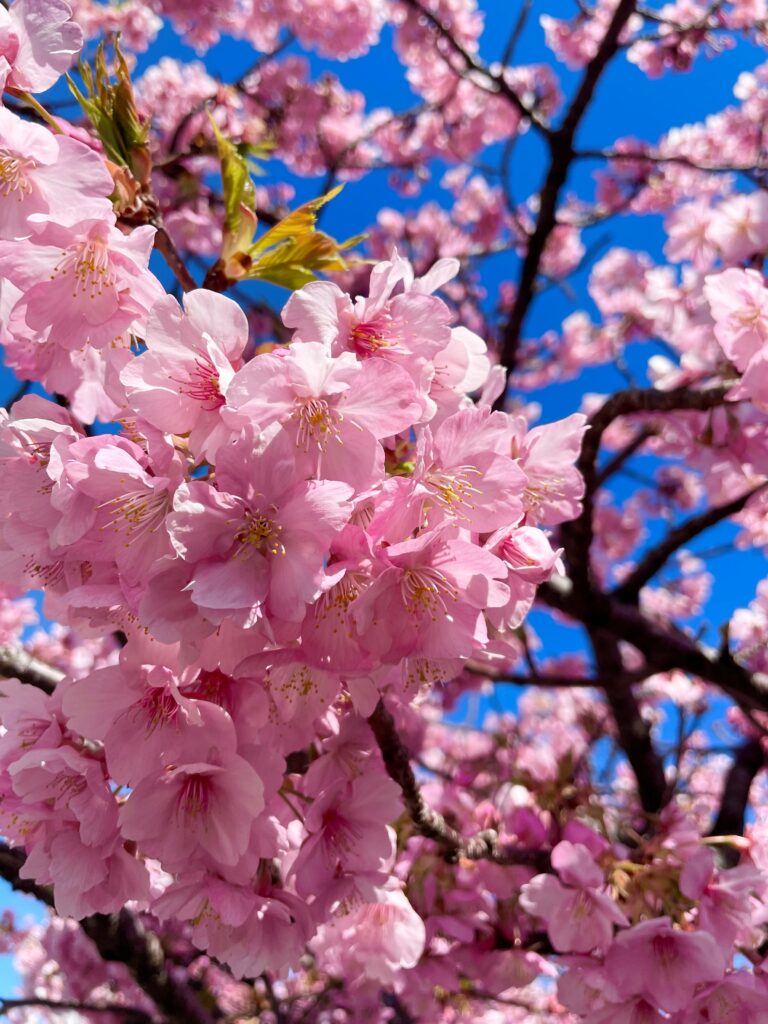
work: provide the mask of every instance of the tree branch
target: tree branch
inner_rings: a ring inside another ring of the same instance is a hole
[[[505,846],[499,843],[497,832],[489,829],[470,837],[465,837],[449,825],[443,816],[428,806],[422,796],[410,763],[409,755],[398,734],[394,718],[380,699],[369,721],[381,752],[387,773],[400,786],[408,814],[420,834],[438,843],[444,849],[447,861],[455,862],[462,858],[473,860],[487,859],[501,865],[526,864],[545,871],[550,861],[546,851],[524,849],[517,846]]]
[[[640,801],[645,812],[655,814],[668,802],[671,792],[666,780],[662,760],[653,744],[650,725],[644,718],[630,684],[623,679],[624,670],[617,638],[612,633],[597,629],[589,632],[598,669],[609,680],[612,676],[614,681],[604,686],[604,691],[615,721],[620,745],[627,757],[636,779]]]
[[[643,429],[624,448],[615,455],[601,468],[596,473],[594,479],[594,487],[599,489],[612,476],[619,471],[655,432],[649,429]]]
[[[166,961],[163,948],[158,938],[146,930],[137,915],[123,908],[119,913],[109,915],[95,914],[80,921],[81,928],[93,942],[104,960],[121,962],[127,966],[137,983],[163,1013],[168,1024],[213,1024],[223,1016],[215,1002],[210,1009],[205,1007],[195,991],[184,981],[177,978]],[[0,874],[14,889],[37,897],[50,906],[54,905],[52,892],[46,887],[19,877],[25,858],[23,852],[0,842]]]
[[[161,253],[182,289],[187,292],[197,289],[198,286],[179,254],[163,223],[155,220],[156,232],[153,246]]]
[[[502,95],[515,106],[519,113],[533,124],[545,135],[549,133],[549,128],[539,120],[534,111],[530,109],[504,77],[503,73],[495,74],[488,68],[473,57],[458,41],[453,34],[440,20],[437,16],[427,9],[417,0],[403,0],[406,6],[410,7],[422,17],[463,61],[466,70],[475,72],[489,82],[493,91]]]
[[[6,843],[0,842],[0,877],[7,881],[15,891],[33,896],[48,906],[53,907],[53,893],[48,887],[40,885],[32,880],[21,878],[20,872],[25,860],[22,850],[10,848]]]
[[[209,1009],[204,1006],[197,993],[185,980],[179,980],[171,969],[159,939],[145,929],[138,915],[124,909],[117,913],[108,915],[96,914],[82,920],[80,924],[84,932],[94,943],[103,959],[122,962],[127,966],[137,983],[164,1013],[169,1024],[213,1024],[224,1015],[215,1003]]]
[[[604,160],[614,162],[643,163],[663,165],[668,164],[676,164],[698,172],[718,174],[748,173],[767,169],[759,164],[745,165],[723,164],[704,164],[682,154],[664,154],[656,152],[627,151],[608,149],[587,149],[574,151],[574,159],[597,160]]]
[[[56,1012],[76,1011],[82,1013],[109,1013],[123,1016],[126,1020],[135,1024],[152,1024],[153,1018],[144,1011],[138,1008],[118,1005],[103,1005],[84,1002],[54,1000],[38,997],[0,998],[0,1012],[5,1013],[12,1009],[35,1008],[42,1008]]]
[[[733,762],[726,777],[717,817],[710,832],[711,836],[743,835],[750,790],[755,777],[766,764],[766,754],[760,739],[755,738],[746,742],[735,751]],[[732,866],[739,860],[740,854],[736,848],[725,848],[721,853],[728,866]]]
[[[659,543],[648,551],[628,577],[612,591],[611,596],[626,603],[633,603],[637,601],[640,591],[663,567],[672,555],[704,531],[743,510],[748,500],[767,486],[763,483],[724,505],[712,507],[688,519],[669,531]]]
[[[581,514],[574,520],[561,526],[561,534],[574,587],[584,592],[591,589],[589,558],[593,535],[593,518],[594,496],[599,476],[596,467],[598,455],[603,434],[614,421],[622,416],[654,412],[689,411],[707,411],[724,403],[729,387],[725,385],[696,391],[688,388],[679,388],[668,391],[633,388],[613,394],[590,419],[588,430],[584,438],[577,466],[584,479],[585,491]]]
[[[577,129],[594,94],[598,82],[606,66],[619,48],[619,38],[636,5],[637,0],[620,0],[609,25],[595,55],[586,68],[580,84],[559,129],[547,136],[550,152],[549,170],[539,193],[539,207],[535,229],[529,241],[519,278],[515,300],[502,332],[502,347],[500,362],[507,367],[508,378],[514,370],[523,324],[532,301],[540,264],[547,242],[557,224],[556,212],[561,192],[566,182],[570,166],[574,158],[574,140]]]
[[[0,648],[0,676],[7,678],[16,678],[23,683],[34,686],[48,694],[52,694],[56,685],[63,678],[64,673],[28,653],[22,648],[3,644]]]

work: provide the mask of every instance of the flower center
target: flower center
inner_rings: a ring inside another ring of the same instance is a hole
[[[340,629],[351,638],[354,634],[350,624],[350,607],[355,601],[366,584],[365,574],[361,572],[350,571],[328,590],[321,594],[316,603],[316,615],[315,628],[319,629],[322,623],[330,615],[334,621],[333,632],[337,633]]]
[[[337,808],[330,808],[323,816],[322,821],[323,839],[329,851],[341,855],[348,853],[358,846],[363,837],[363,830],[342,816]]]
[[[342,439],[338,426],[342,420],[342,416],[330,407],[325,399],[311,398],[297,400],[293,416],[298,422],[297,445],[303,448],[306,453],[310,450],[311,445],[316,445],[323,453],[327,448],[328,442],[332,438],[342,444]]]
[[[53,799],[68,801],[83,791],[86,787],[86,780],[81,775],[74,773],[69,769],[65,769],[58,773],[49,785],[50,789],[55,791],[56,795]]]
[[[350,336],[353,349],[360,358],[375,355],[383,349],[392,349],[397,347],[397,341],[391,320],[387,315],[380,315],[370,322],[360,323],[353,328]]]
[[[102,242],[97,240],[89,240],[78,243],[62,253],[62,258],[54,269],[51,277],[68,276],[72,278],[73,290],[73,297],[77,297],[79,293],[93,300],[101,295],[107,289],[114,288],[118,279],[111,269],[109,248]]]
[[[516,569],[531,568],[537,564],[535,560],[528,555],[516,544],[513,536],[509,535],[503,539],[499,547],[499,555],[510,568]]]
[[[652,945],[655,956],[663,967],[667,967],[673,963],[678,959],[678,947],[673,936],[667,935],[658,935],[652,941]]]
[[[50,461],[52,441],[29,441],[23,445],[28,454],[30,465],[35,465],[42,469],[46,469]]]
[[[212,794],[212,787],[211,780],[208,776],[200,775],[192,775],[186,778],[180,789],[176,802],[176,815],[188,820],[207,813],[211,804]]]
[[[468,519],[466,511],[472,511],[475,507],[472,501],[473,495],[481,495],[482,491],[472,485],[469,478],[473,475],[480,476],[480,471],[472,466],[460,466],[453,472],[446,472],[439,469],[432,469],[425,478],[425,484],[432,493],[437,503],[453,517],[461,519]]]
[[[17,201],[22,201],[24,197],[30,195],[33,190],[25,172],[36,165],[34,161],[4,149],[0,148],[0,195],[7,199],[12,193],[16,193]]]
[[[191,688],[184,691],[185,695],[191,697],[208,701],[222,707],[231,713],[234,707],[233,679],[218,669],[212,670],[202,670]]]
[[[285,548],[280,539],[282,532],[282,527],[276,523],[273,517],[277,511],[276,507],[270,506],[267,516],[259,510],[246,512],[244,521],[235,534],[234,541],[237,546],[233,555],[236,558],[247,558],[255,551],[270,555],[285,554]]]
[[[47,588],[52,587],[61,582],[64,577],[64,564],[61,560],[48,564],[35,562],[34,556],[25,564],[25,571],[32,577],[39,581],[41,588]]]
[[[529,483],[523,493],[524,503],[527,510],[533,512],[538,512],[543,503],[566,498],[567,497],[566,480],[553,476],[545,480],[529,478]]]
[[[401,582],[401,592],[406,611],[415,616],[427,615],[436,622],[438,612],[448,617],[447,598],[456,601],[458,597],[457,591],[440,571],[430,567],[409,568],[404,572]]]
[[[166,515],[170,508],[171,499],[167,490],[154,493],[136,489],[102,503],[99,508],[110,508],[113,512],[113,516],[101,529],[113,528],[117,532],[125,532],[127,540],[157,532],[164,524]]]
[[[172,724],[178,716],[179,705],[167,688],[155,686],[148,688],[139,700],[133,705],[134,717],[143,717],[147,719],[147,732],[151,733],[162,724]]]
[[[180,393],[200,402],[206,411],[213,411],[221,407],[225,400],[220,390],[220,381],[218,371],[206,352],[197,356],[195,360],[195,367],[184,381],[170,378],[180,385]]]

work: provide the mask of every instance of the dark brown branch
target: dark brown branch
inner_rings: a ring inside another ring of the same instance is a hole
[[[145,928],[137,915],[125,909],[115,914],[90,916],[80,922],[82,929],[94,943],[103,959],[121,962],[127,966],[137,983],[161,1010],[170,1024],[212,1024],[223,1016],[216,1003],[208,1010],[197,994],[186,981],[177,979],[170,968],[159,939]]]
[[[0,841],[0,876],[11,885],[14,890],[34,897],[49,906],[53,906],[53,893],[48,887],[40,885],[29,879],[20,878],[20,872],[25,860],[25,856],[21,850],[11,848],[6,844]]]
[[[585,493],[581,514],[573,521],[562,526],[561,534],[569,564],[569,570],[574,586],[583,591],[591,586],[589,560],[592,541],[594,497],[598,476],[596,466],[601,440],[606,429],[619,417],[641,413],[681,411],[706,411],[723,404],[729,387],[723,386],[698,391],[682,388],[666,391],[651,389],[629,389],[612,395],[591,418],[577,465],[584,479]]]
[[[502,332],[501,363],[507,367],[508,376],[514,371],[523,324],[534,296],[535,285],[546,244],[557,223],[556,210],[574,155],[574,141],[576,132],[594,94],[597,84],[607,65],[619,49],[619,38],[636,5],[636,0],[620,0],[612,19],[595,55],[586,68],[578,88],[559,129],[547,136],[550,152],[549,168],[540,192],[538,214],[535,229],[529,241],[519,278],[514,304]]]
[[[745,743],[735,751],[732,764],[726,777],[717,817],[709,835],[716,836],[743,835],[746,820],[746,810],[749,800],[750,789],[756,776],[766,764],[766,755],[761,740],[756,738]],[[726,848],[721,852],[729,867],[739,860],[739,850],[732,848]]]
[[[666,781],[662,760],[653,744],[650,725],[644,718],[631,686],[623,678],[624,670],[617,638],[614,634],[601,630],[590,630],[590,636],[598,669],[603,676],[614,681],[605,685],[604,691],[615,721],[619,741],[636,778],[639,798],[645,812],[655,814],[667,803],[671,793]]]
[[[717,174],[748,173],[767,169],[761,165],[707,164],[699,163],[692,158],[681,154],[664,154],[656,152],[628,151],[605,149],[587,149],[574,151],[574,159],[591,159],[618,162],[658,164],[676,164],[699,172]]]
[[[616,677],[563,675],[543,673],[516,674],[468,663],[464,665],[465,670],[496,683],[527,687],[532,686],[566,689],[571,688],[589,688],[602,689],[614,682]],[[624,682],[631,684],[642,682],[650,673],[645,670],[630,672],[624,670],[621,677]]]
[[[34,686],[48,694],[52,693],[56,685],[63,677],[64,673],[28,653],[21,648],[9,645],[1,645],[0,650],[0,676],[7,678],[17,678],[23,683]]]
[[[170,155],[169,162],[173,162],[190,154],[179,154],[178,149],[183,133],[193,117],[205,110],[208,105],[217,102],[217,92],[200,100],[184,113],[177,124],[172,137],[167,147],[167,151]],[[292,44],[296,37],[292,33],[288,33],[271,52],[262,54],[232,83],[232,87],[238,90],[244,90],[247,79],[253,75],[266,63],[278,55]]]
[[[448,860],[454,863],[461,858],[472,860],[487,859],[502,865],[527,864],[546,871],[549,860],[547,852],[499,844],[497,832],[489,829],[467,838],[450,826],[442,815],[428,806],[422,796],[410,762],[409,755],[398,734],[394,719],[381,699],[369,720],[383,758],[387,773],[400,787],[407,811],[418,832],[425,837],[433,840],[442,847]]]
[[[35,1008],[42,1008],[56,1012],[76,1011],[82,1013],[107,1013],[124,1016],[125,1020],[137,1024],[152,1024],[153,1018],[144,1011],[138,1008],[115,1005],[103,1005],[84,1002],[52,1000],[39,997],[20,997],[18,998],[0,998],[0,1013],[5,1013],[12,1009]]]
[[[382,1003],[388,1008],[392,1010],[393,1015],[389,1018],[392,1024],[418,1024],[417,1019],[411,1015],[397,994],[393,991],[381,992]]]
[[[648,674],[678,669],[719,687],[745,711],[768,711],[768,690],[759,676],[752,677],[751,673],[733,659],[728,652],[711,652],[700,646],[694,639],[672,625],[666,625],[648,618],[636,607],[613,599],[595,590],[580,594],[569,580],[546,583],[539,588],[537,596],[540,601],[581,623],[589,630],[599,629],[607,631],[631,644],[644,654]]]
[[[710,834],[714,836],[737,835],[743,834],[750,788],[756,776],[766,763],[766,755],[761,741],[756,738],[745,743],[736,750],[731,767],[727,775],[717,817],[712,827]]]
[[[618,392],[611,396],[590,419],[590,429],[585,437],[580,461],[583,473],[587,469],[592,475],[601,438],[606,429],[617,419],[624,416],[642,413],[685,411],[708,411],[725,403],[730,384],[698,390],[685,387],[664,391],[653,389],[630,389]]]
[[[517,17],[500,60],[501,65],[505,67],[511,63],[518,44],[527,23],[534,0],[523,0]]]
[[[275,993],[271,978],[267,972],[263,972],[261,977],[269,1004],[275,1019],[275,1024],[288,1024],[288,1019],[282,1008],[280,1001]]]
[[[625,447],[614,456],[595,474],[594,481],[595,489],[603,486],[606,481],[623,467],[626,463],[643,445],[650,437],[654,436],[654,431],[650,429],[643,429]]]
[[[514,106],[522,116],[533,124],[544,134],[548,134],[548,128],[537,117],[532,109],[528,108],[516,91],[507,81],[502,73],[496,74],[473,57],[458,41],[453,34],[440,20],[437,16],[427,9],[417,0],[404,0],[404,3],[418,13],[426,22],[430,24],[437,34],[463,62],[465,71],[472,71],[486,80],[493,91],[502,95]]]
[[[197,994],[185,981],[178,980],[169,968],[162,946],[158,938],[145,930],[138,916],[123,908],[119,913],[109,915],[97,914],[83,919],[80,923],[82,929],[94,943],[103,959],[121,962],[127,966],[137,983],[163,1013],[168,1024],[213,1024],[223,1016],[216,1003],[209,1009],[204,1006]],[[25,860],[23,852],[0,842],[0,875],[18,891],[33,895],[51,907],[54,897],[48,888],[20,877],[20,872]]]
[[[765,488],[767,484],[761,484],[735,499],[723,505],[710,508],[699,514],[691,517],[669,531],[659,543],[648,551],[628,577],[612,592],[611,596],[621,601],[629,603],[636,602],[640,591],[664,566],[671,556],[706,530],[741,511],[750,498]]]
[[[296,37],[290,30],[277,44],[273,50],[262,54],[237,78],[233,84],[234,88],[239,89],[243,88],[248,78],[255,74],[258,70],[292,45]]]
[[[166,229],[161,223],[156,222],[156,232],[154,242],[154,246],[162,255],[180,285],[185,292],[195,290],[198,286],[184,263]]]

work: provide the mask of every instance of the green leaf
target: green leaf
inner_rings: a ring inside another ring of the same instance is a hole
[[[266,232],[252,247],[251,255],[269,248],[273,246],[287,238],[299,238],[309,233],[314,232],[317,218],[317,211],[341,192],[343,185],[339,185],[326,194],[301,205]]]
[[[128,168],[139,183],[148,184],[151,170],[151,159],[149,149],[149,122],[141,119],[137,111],[129,69],[120,49],[119,41],[114,39],[115,81],[111,80],[106,58],[106,49],[104,41],[99,44],[93,67],[81,61],[78,66],[85,92],[78,87],[71,76],[67,75],[68,85],[98,135],[109,159],[114,163]]]
[[[347,264],[340,254],[338,243],[331,237],[321,232],[314,231],[300,237],[283,239],[277,245],[262,253],[247,274],[247,278],[258,278],[294,290],[316,279],[317,272],[347,269]]]
[[[244,251],[250,246],[256,226],[255,219],[246,218],[246,224],[252,223],[253,229],[247,239],[243,238],[241,229],[243,225],[244,211],[255,211],[255,188],[251,180],[248,163],[234,144],[223,136],[212,117],[211,122],[215,137],[220,162],[225,213],[225,240],[222,250],[222,256],[226,257],[238,251]],[[236,239],[238,245],[232,246]]]

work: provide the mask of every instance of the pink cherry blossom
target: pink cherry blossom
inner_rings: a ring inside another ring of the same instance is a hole
[[[544,920],[554,948],[560,952],[590,952],[596,948],[604,951],[610,947],[613,937],[614,925],[625,926],[630,923],[603,889],[604,876],[585,846],[563,841],[552,850],[552,863],[559,876],[559,880],[551,875],[538,875],[521,889],[521,904],[527,911]]]
[[[313,481],[295,480],[293,449],[278,437],[264,445],[245,432],[237,441],[220,450],[217,462],[216,487],[195,480],[178,488],[168,525],[173,545],[180,556],[195,568],[189,587],[194,603],[216,622],[230,615],[251,623],[265,610],[279,619],[297,623],[304,616],[304,605],[314,597],[331,539],[349,518],[351,489],[345,484],[327,480]]]
[[[74,61],[83,44],[83,34],[78,24],[72,20],[72,8],[63,0],[16,0],[0,12],[0,55],[11,67],[5,84],[21,90],[41,92],[52,86]]]
[[[304,820],[304,826],[309,834],[293,866],[297,891],[306,896],[322,887],[341,871],[370,873],[387,870],[395,852],[393,831],[384,823],[396,818],[402,809],[396,785],[386,776],[374,776],[330,787],[318,794]]]
[[[725,354],[744,375],[738,389],[760,401],[765,402],[767,398],[764,387],[763,354],[768,336],[768,293],[761,274],[754,270],[730,269],[706,279],[704,290],[714,322],[714,334]]]
[[[355,602],[354,614],[362,645],[385,662],[395,662],[406,656],[422,655],[431,658],[467,657],[485,642],[486,631],[481,609],[505,604],[508,594],[506,587],[498,581],[507,575],[502,563],[494,556],[452,535],[450,530],[425,531],[418,538],[389,546],[380,574]]]
[[[21,289],[26,323],[36,331],[49,330],[49,340],[66,349],[78,349],[86,342],[98,348],[107,346],[124,336],[135,322],[144,320],[150,308],[162,295],[160,285],[147,268],[155,230],[148,226],[139,228],[126,237],[106,219],[83,221],[65,229],[52,222],[26,242],[0,242],[0,271]]]
[[[608,977],[622,997],[634,995],[642,996],[653,1005],[668,1011],[682,1010],[688,1005],[700,984],[722,980],[723,972],[723,958],[711,934],[703,931],[692,932],[674,929],[667,917],[644,921],[619,934],[606,955],[606,969]]]
[[[127,838],[140,841],[150,855],[155,855],[168,867],[180,867],[189,863],[190,858],[209,858],[224,865],[234,865],[247,850],[252,823],[263,807],[263,785],[258,775],[245,759],[225,749],[200,747],[196,742],[196,749],[203,753],[204,760],[169,764],[144,776],[135,787],[120,812],[120,828]]]
[[[123,369],[120,378],[129,401],[140,417],[155,427],[168,433],[189,434],[191,449],[211,459],[229,435],[218,414],[226,399],[228,389],[238,367],[248,338],[248,324],[245,316],[236,303],[224,296],[201,290],[196,290],[185,294],[183,311],[170,295],[153,305],[146,327],[147,350]]]
[[[114,186],[103,162],[95,152],[72,138],[55,135],[46,128],[21,119],[5,108],[0,108],[0,189],[3,199],[0,209],[0,237],[7,239],[23,238],[42,228],[48,218],[63,226],[70,226],[80,220],[107,217],[111,208],[107,198]]]
[[[332,973],[338,971],[350,977],[361,976],[384,983],[389,982],[398,970],[415,966],[424,948],[425,930],[422,922],[400,890],[393,886],[388,888],[373,888],[351,912],[337,918],[322,927],[311,945],[320,963]]]
[[[406,373],[394,366],[375,366],[360,362],[349,352],[332,358],[319,343],[292,344],[287,351],[256,357],[237,374],[230,387],[227,404],[233,424],[250,422],[255,428],[262,430],[278,421],[295,446],[299,464],[308,474],[344,481],[361,490],[371,485],[382,472],[384,453],[379,441],[406,428],[421,413],[416,392]]]

